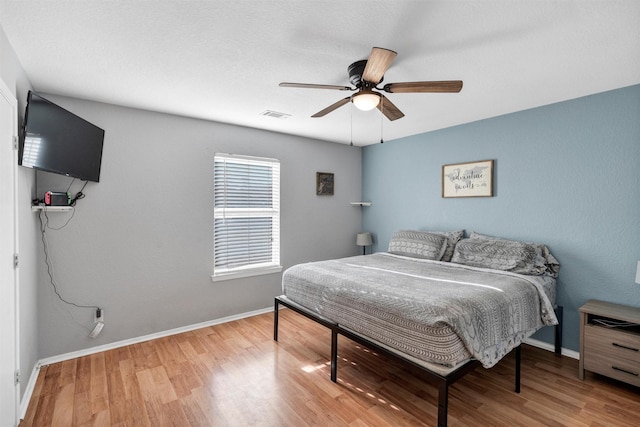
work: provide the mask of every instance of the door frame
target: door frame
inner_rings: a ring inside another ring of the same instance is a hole
[[[19,338],[19,279],[18,256],[19,252],[18,201],[18,128],[17,101],[16,97],[3,80],[0,77],[0,96],[6,100],[9,105],[12,117],[11,120],[12,126],[11,130],[13,141],[12,160],[12,191],[11,200],[13,204],[13,251],[16,261],[14,267],[12,277],[14,313],[14,375],[20,375],[19,367],[20,363]],[[14,380],[15,404],[15,413],[14,425],[18,425],[20,418],[20,382]]]

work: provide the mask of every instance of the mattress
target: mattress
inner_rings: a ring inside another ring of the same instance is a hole
[[[383,253],[302,264],[289,268],[283,275],[283,292],[288,299],[358,334],[411,358],[448,367],[454,367],[472,358],[479,360],[485,367],[490,367],[542,326],[558,324],[552,307],[555,300],[555,279],[548,276],[527,276],[501,271],[466,266],[447,262],[433,261]]]

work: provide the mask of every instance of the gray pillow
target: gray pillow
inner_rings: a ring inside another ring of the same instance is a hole
[[[451,261],[456,243],[461,239],[464,234],[465,230],[463,229],[461,230],[444,232],[432,231],[428,231],[429,233],[446,236],[447,240],[446,248],[441,260],[442,261],[450,262]]]
[[[447,247],[447,236],[426,232],[407,230],[401,230],[394,233],[389,243],[388,253],[418,258],[440,261]]]
[[[547,275],[555,278],[558,276],[560,265],[556,258],[551,253],[546,245],[535,243],[527,243],[535,246],[538,254],[538,258],[537,261],[538,267],[544,265]],[[497,237],[486,235],[472,231],[469,237],[471,239],[499,240],[508,241],[513,241]]]
[[[457,243],[452,258],[452,262],[472,266],[507,271],[520,274],[529,275],[542,275],[545,271],[545,266],[540,264],[538,251],[535,245],[514,241],[495,239],[463,239]]]

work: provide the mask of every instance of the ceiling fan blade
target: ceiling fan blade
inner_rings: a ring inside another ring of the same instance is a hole
[[[395,58],[397,54],[396,52],[391,50],[377,47],[373,47],[362,75],[362,80],[375,84],[379,83]]]
[[[331,105],[311,116],[311,117],[315,118],[322,117],[329,113],[346,104],[350,102],[351,98],[350,96],[349,96]]]
[[[384,92],[395,93],[434,93],[438,92],[443,93],[456,93],[461,91],[463,84],[463,82],[459,80],[454,80],[450,81],[435,81],[413,82],[392,83],[386,84],[383,88]]]
[[[390,121],[393,121],[404,117],[404,114],[387,98],[384,95],[380,94],[381,100],[377,107]]]
[[[289,82],[283,82],[278,85],[281,87],[305,88],[316,89],[325,89],[338,90],[347,91],[347,90],[351,91],[356,89],[346,86],[318,84],[293,83]]]

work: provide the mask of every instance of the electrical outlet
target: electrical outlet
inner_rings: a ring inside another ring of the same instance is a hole
[[[100,322],[104,323],[104,309],[96,309],[94,319],[94,323],[96,323]]]

